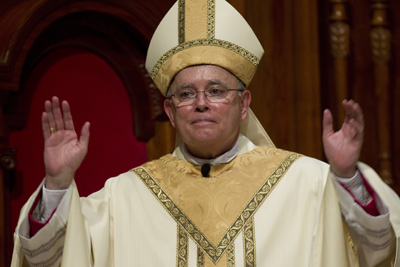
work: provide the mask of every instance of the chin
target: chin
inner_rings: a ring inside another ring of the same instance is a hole
[[[203,145],[209,144],[218,143],[218,140],[214,138],[210,138],[210,136],[197,136],[192,139],[193,141],[191,142],[199,144],[205,144]]]

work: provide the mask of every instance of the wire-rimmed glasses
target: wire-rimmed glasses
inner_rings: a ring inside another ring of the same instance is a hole
[[[206,95],[207,100],[213,103],[226,101],[231,91],[244,91],[244,89],[228,89],[221,87],[209,87],[202,91],[197,91],[196,89],[192,88],[188,87],[190,88],[183,88],[178,90],[173,94],[170,95],[170,98],[173,97],[177,100],[178,106],[184,106],[193,104],[198,95],[198,93],[202,92]]]

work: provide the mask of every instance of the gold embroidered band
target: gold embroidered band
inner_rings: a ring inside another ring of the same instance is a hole
[[[198,246],[197,253],[197,267],[204,267],[205,265],[204,253],[202,249],[199,247]]]
[[[141,178],[144,183],[172,217],[188,234],[194,241],[214,263],[217,263],[224,254],[228,248],[234,241],[237,236],[248,222],[252,220],[254,214],[279,182],[294,161],[296,161],[301,155],[294,153],[288,155],[266,180],[251,200],[245,207],[241,213],[228,229],[218,244],[214,246],[201,231],[176,204],[167,193],[163,190],[149,173],[142,167],[137,167],[132,170]]]
[[[178,228],[177,253],[177,266],[180,267],[184,267],[188,266],[188,236],[185,230],[178,224]]]
[[[228,247],[227,252],[226,250],[227,260],[227,266],[230,267],[235,267],[235,245],[233,241]]]
[[[254,220],[253,216],[245,225],[243,230],[244,258],[245,262],[245,266],[256,266],[255,243],[254,221]]]
[[[220,66],[229,71],[246,84],[249,84],[259,64],[259,59],[246,50],[238,46],[223,40],[211,39],[202,39],[184,43],[169,51],[160,58],[150,75],[162,93],[166,95],[170,81],[170,76],[174,77],[180,70],[193,65],[210,64]]]

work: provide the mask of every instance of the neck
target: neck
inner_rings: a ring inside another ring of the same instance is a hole
[[[236,143],[232,146],[232,148],[221,154],[211,158],[203,158],[205,157],[200,158],[194,155],[187,150],[186,146],[182,144],[181,149],[182,152],[186,160],[196,165],[202,165],[207,163],[213,165],[230,162],[231,160],[237,156],[239,148],[238,142],[234,142]]]
[[[211,150],[205,151],[199,151],[193,150],[189,148],[186,145],[186,148],[189,154],[197,158],[202,159],[213,159],[223,154],[229,150],[219,152],[217,151],[209,151]]]
[[[219,139],[217,140],[213,140],[194,142],[186,142],[182,139],[181,139],[185,145],[186,150],[193,156],[202,159],[213,159],[218,157],[222,155],[233,148],[237,142],[239,137],[239,130],[233,135],[229,136],[224,140]]]
[[[197,147],[199,148],[189,146],[185,144],[186,149],[188,153],[195,157],[202,159],[214,159],[222,155],[233,148],[237,140],[236,139],[233,143],[228,146],[221,148],[219,148],[215,146],[209,146]]]

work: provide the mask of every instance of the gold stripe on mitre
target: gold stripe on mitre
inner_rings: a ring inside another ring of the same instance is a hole
[[[180,43],[189,42],[195,40],[208,38],[207,33],[208,17],[208,10],[210,5],[213,6],[213,1],[189,1],[179,0],[179,15],[180,21],[183,21],[184,23],[180,23],[179,27],[179,36],[182,36],[184,38],[180,38]],[[215,8],[213,12],[215,14]],[[214,27],[214,24],[210,26]]]

